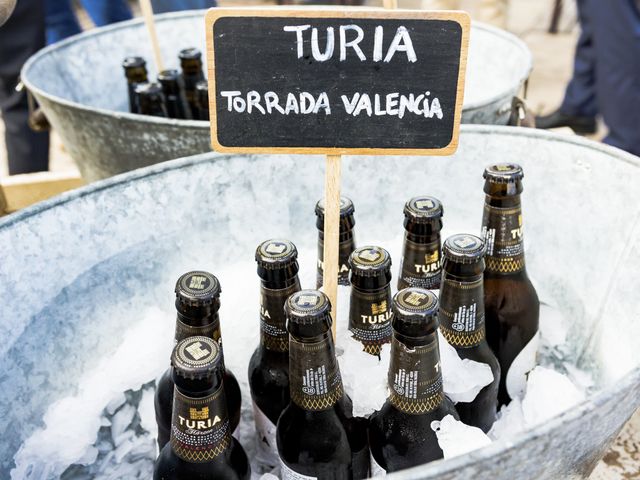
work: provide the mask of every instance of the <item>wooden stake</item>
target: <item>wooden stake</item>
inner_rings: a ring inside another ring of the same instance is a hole
[[[337,289],[339,262],[339,227],[340,205],[341,159],[341,155],[327,155],[325,170],[325,194],[324,201],[325,211],[324,220],[323,287],[324,292],[328,296],[332,306],[332,315],[333,321],[332,330],[334,341],[336,337],[337,314],[338,310],[337,299]]]
[[[383,4],[384,8],[389,9],[398,9],[398,0],[383,0]]]
[[[150,0],[139,0],[140,7],[142,12],[149,35],[153,51],[157,72],[159,73],[164,70],[164,66],[156,32],[152,6]]]

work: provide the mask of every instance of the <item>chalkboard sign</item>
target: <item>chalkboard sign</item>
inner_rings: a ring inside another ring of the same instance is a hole
[[[469,30],[469,16],[463,12],[436,12],[348,9],[309,10],[305,9],[229,9],[221,8],[208,11],[207,22],[212,148],[225,152],[273,152],[343,154],[413,154],[450,155],[456,150],[462,106]]]

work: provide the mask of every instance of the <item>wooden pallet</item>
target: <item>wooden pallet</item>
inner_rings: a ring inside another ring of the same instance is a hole
[[[84,182],[78,173],[74,172],[39,172],[37,173],[17,175],[7,177],[0,179],[0,216],[11,213],[64,192],[84,185]]]

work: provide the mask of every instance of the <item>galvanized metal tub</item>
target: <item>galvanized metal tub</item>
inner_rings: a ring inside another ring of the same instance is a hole
[[[218,156],[204,154],[138,170],[79,189],[0,220],[0,362],[3,371],[0,380],[0,477],[7,478],[14,456],[26,440],[44,426],[43,416],[51,404],[64,397],[78,395],[78,379],[112,355],[145,309],[159,308],[172,312],[174,281],[181,272],[200,267],[217,273],[223,286],[221,317],[227,363],[246,389],[246,369],[253,345],[239,344],[239,332],[250,329],[258,336],[257,306],[247,302],[249,315],[239,314],[241,307],[224,301],[234,291],[248,289],[248,300],[258,291],[252,256],[256,245],[266,238],[280,236],[292,239],[306,255],[300,257],[302,279],[309,287],[314,281],[316,232],[313,207],[323,188],[323,157],[310,156]],[[477,233],[483,204],[482,169],[487,162],[519,161],[526,170],[524,204],[528,270],[537,283],[542,301],[555,302],[571,324],[566,348],[580,366],[592,372],[598,389],[586,401],[539,427],[456,459],[437,462],[391,476],[400,479],[474,479],[509,480],[585,478],[640,402],[640,205],[636,200],[640,174],[640,159],[612,148],[577,138],[509,127],[463,126],[459,151],[451,158],[395,157],[344,157],[343,189],[356,204],[357,234],[363,243],[388,238],[389,231],[401,229],[403,202],[410,196],[426,192],[440,198],[445,206],[445,227]],[[237,259],[247,259],[246,271],[230,272]],[[137,343],[144,354],[159,347],[145,343],[143,334]],[[162,372],[167,351],[165,346],[155,371]],[[244,414],[250,415],[251,407],[245,390]],[[111,381],[112,368],[104,368],[104,381]],[[69,421],[89,421],[70,412]],[[171,335],[171,312],[165,326]]]
[[[121,67],[122,60],[128,55],[141,55],[147,59],[151,79],[156,77],[146,30],[141,20],[133,20],[81,34],[44,49],[32,57],[23,68],[22,78],[27,88],[32,92],[78,166],[84,179],[91,181],[170,159],[210,151],[208,123],[201,121],[182,121],[128,114],[127,91]],[[512,99],[519,91],[531,71],[532,57],[527,47],[513,35],[486,25],[474,24],[472,28],[465,102],[462,119],[464,123],[506,124],[509,118]],[[176,67],[179,49],[194,45],[205,51],[204,11],[157,15],[157,30],[166,67]]]

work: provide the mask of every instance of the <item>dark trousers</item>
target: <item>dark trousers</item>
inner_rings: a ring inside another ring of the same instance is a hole
[[[203,9],[217,6],[217,0],[152,0],[152,4],[154,13],[161,13],[174,11],[198,9]]]
[[[563,113],[574,115],[594,116],[601,113],[610,133],[603,141],[640,156],[640,13],[636,0],[578,0],[578,7],[581,26],[581,32],[576,51],[573,77],[566,90],[564,101],[560,109]]]
[[[47,43],[50,44],[79,33],[82,31],[74,12],[71,0],[44,0],[46,7],[46,21]],[[97,26],[102,26],[121,21],[127,20],[133,17],[126,0],[82,0],[81,4],[93,22]]]
[[[8,157],[10,174],[27,173],[48,170],[49,134],[33,132],[28,125],[28,108],[26,92],[16,93],[15,88],[18,83],[20,70],[25,61],[45,44],[44,11],[42,0],[19,0],[13,14],[0,29],[0,108],[5,128],[5,141]]]

